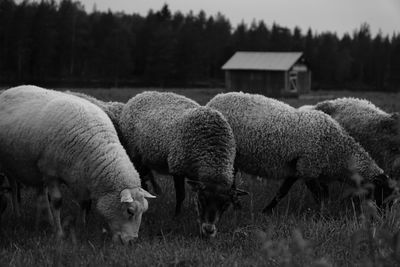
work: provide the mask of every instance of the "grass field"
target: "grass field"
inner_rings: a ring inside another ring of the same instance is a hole
[[[125,247],[113,244],[108,234],[103,231],[104,222],[95,212],[90,214],[87,228],[72,223],[79,207],[68,198],[68,190],[64,189],[66,196],[62,215],[67,235],[65,239],[57,241],[52,234],[51,227],[45,224],[36,232],[34,228],[34,214],[35,210],[34,193],[28,189],[24,189],[22,198],[23,216],[17,221],[9,208],[3,217],[0,238],[0,266],[208,266],[400,266],[400,238],[397,232],[400,228],[400,207],[395,205],[385,216],[376,214],[365,206],[363,216],[356,212],[352,202],[342,198],[340,193],[333,194],[329,203],[322,210],[317,206],[301,181],[295,184],[288,196],[280,203],[275,214],[267,216],[259,212],[262,208],[274,195],[278,187],[277,182],[253,180],[245,176],[240,178],[241,187],[251,192],[251,196],[243,198],[243,208],[240,212],[228,211],[221,220],[217,237],[212,240],[202,240],[198,234],[191,194],[188,190],[182,214],[179,218],[173,218],[174,202],[174,192],[170,177],[159,177],[164,194],[156,199],[150,201],[150,207],[143,217],[139,240],[134,246]],[[366,98],[388,111],[400,111],[400,94],[358,93],[343,91],[334,92],[318,92],[296,99],[282,99],[295,107],[306,104],[313,104],[323,99],[344,96],[354,96]],[[75,89],[105,100],[127,101],[131,97],[145,89]],[[180,90],[171,90],[184,95],[204,104],[217,93],[222,91],[218,89],[198,89]],[[376,216],[371,223],[368,216]],[[334,189],[341,191],[341,186],[337,185]]]

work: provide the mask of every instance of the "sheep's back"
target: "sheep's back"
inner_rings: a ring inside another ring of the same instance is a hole
[[[389,173],[398,173],[399,168],[397,164],[399,156],[398,152],[392,149],[400,147],[400,130],[398,117],[392,115],[382,110],[369,101],[355,98],[340,98],[338,99],[324,101],[316,104],[314,109],[322,111],[328,114],[334,119],[353,137],[366,149],[377,162],[382,167]]]
[[[236,164],[246,172],[273,178],[280,178],[290,174],[295,167],[300,174],[315,177],[326,167],[331,159],[341,154],[341,150],[332,150],[332,146],[339,143],[345,138],[339,126],[329,116],[318,111],[300,111],[282,102],[262,96],[239,93],[229,93],[216,96],[207,105],[222,112],[231,125],[236,139],[237,147],[237,157]],[[327,140],[332,141],[332,145],[328,144]]]
[[[352,134],[359,133],[373,130],[375,133],[377,129],[372,129],[379,127],[379,122],[390,117],[390,115],[377,107],[368,100],[353,98],[339,98],[339,99],[324,101],[316,104],[315,107],[316,110],[320,110],[329,115],[337,121],[348,131]]]
[[[170,143],[174,141],[179,129],[179,122],[182,117],[193,108],[200,107],[197,103],[185,97],[172,93],[144,92],[130,99],[125,105],[121,113],[119,124],[120,125],[121,133],[124,137],[129,155],[134,158],[140,156],[146,164],[151,165],[156,169],[164,169],[169,150]]]
[[[31,86],[21,86],[8,90],[0,96],[0,133],[1,161],[21,178],[24,182],[33,183],[41,179],[37,163],[42,159],[46,159],[45,163],[52,167],[46,171],[56,174],[65,166],[71,166],[81,154],[88,150],[93,152],[103,145],[110,143],[118,143],[118,138],[111,122],[104,112],[94,105],[77,97],[54,91]]]

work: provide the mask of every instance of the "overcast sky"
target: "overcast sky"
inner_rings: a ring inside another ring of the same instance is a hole
[[[245,0],[153,0],[79,0],[85,7],[87,11],[91,12],[95,4],[99,11],[110,9],[113,11],[123,11],[126,13],[138,13],[142,15],[146,15],[149,9],[160,10],[164,3],[168,4],[172,12],[180,11],[186,14],[191,10],[196,14],[201,10],[205,11],[207,15],[214,15],[219,11],[231,20],[232,26],[236,26],[243,19],[248,25],[254,20],[264,20],[269,27],[274,22],[280,25],[292,28],[297,25],[305,32],[310,26],[315,31],[319,32],[328,31],[335,32],[341,35],[345,32],[352,33],[354,29],[358,29],[363,22],[368,22],[374,35],[380,30],[385,34],[400,33],[400,0]]]

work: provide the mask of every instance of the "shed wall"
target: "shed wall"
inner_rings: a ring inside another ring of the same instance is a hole
[[[285,72],[281,71],[265,71],[243,70],[228,70],[225,72],[226,86],[227,91],[240,91],[252,93],[262,94],[268,96],[280,96],[282,91],[285,87]]]

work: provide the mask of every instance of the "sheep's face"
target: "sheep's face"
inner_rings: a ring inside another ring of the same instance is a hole
[[[218,188],[214,185],[208,186],[203,183],[196,181],[188,181],[192,188],[196,193],[196,208],[198,215],[198,220],[200,228],[200,234],[205,237],[215,237],[217,230],[216,224],[218,223],[223,213],[232,205],[235,207],[239,207],[239,196],[247,194],[247,192],[232,188],[228,190],[222,190]]]
[[[106,218],[113,236],[113,241],[122,243],[123,244],[131,244],[136,237],[137,239],[141,221],[142,215],[148,208],[148,202],[145,198],[155,198],[151,194],[141,188],[136,188],[134,189],[125,189],[117,196],[113,194],[108,194],[100,198],[97,203],[97,208],[102,215]]]

